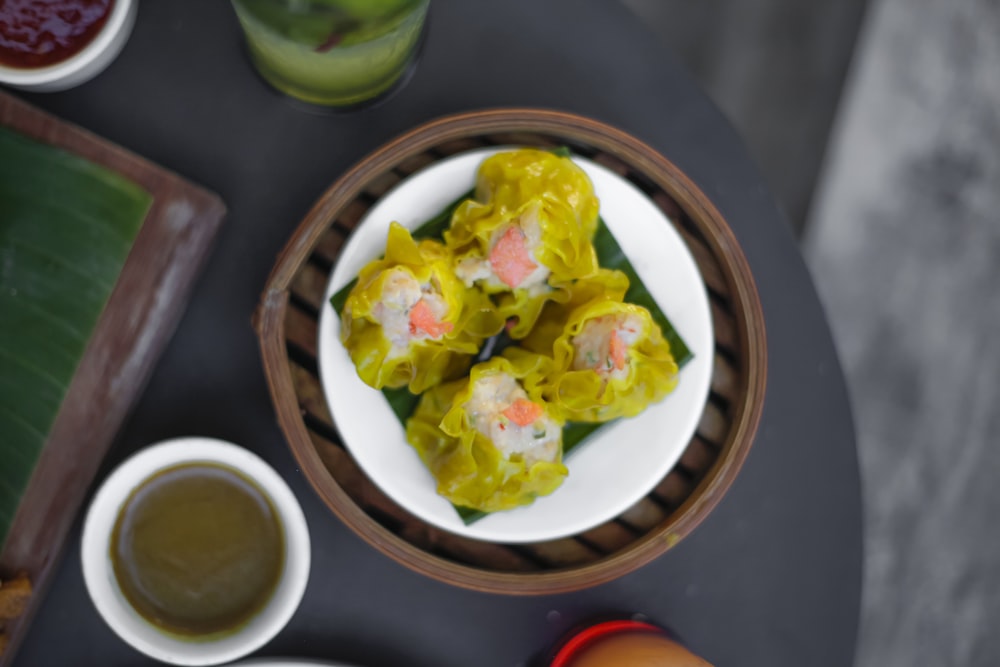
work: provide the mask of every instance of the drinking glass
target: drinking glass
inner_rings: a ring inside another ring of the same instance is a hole
[[[423,30],[430,0],[231,0],[245,35],[251,58],[262,77],[280,91],[297,99],[313,104],[337,107],[351,106],[371,100],[388,91],[402,79],[411,65]]]

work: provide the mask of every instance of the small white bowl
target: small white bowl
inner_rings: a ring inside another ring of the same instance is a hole
[[[45,67],[31,68],[13,68],[0,65],[0,83],[13,87],[38,92],[52,92],[64,90],[84,83],[103,71],[121,51],[131,34],[137,12],[138,0],[116,0],[102,29],[82,50],[65,60]]]
[[[295,497],[283,479],[264,461],[247,450],[227,442],[201,437],[189,437],[164,442],[144,449],[121,464],[106,480],[91,503],[84,525],[81,554],[86,587],[100,615],[118,636],[139,651],[160,661],[180,665],[213,665],[233,661],[263,646],[285,626],[297,608],[305,591],[310,569],[310,539],[304,515]],[[206,640],[181,638],[157,628],[137,613],[121,592],[113,570],[110,554],[110,543],[113,529],[123,505],[136,488],[160,470],[182,464],[199,462],[214,463],[232,468],[252,480],[268,495],[279,514],[284,529],[285,555],[284,571],[268,604],[243,627],[232,634]]]

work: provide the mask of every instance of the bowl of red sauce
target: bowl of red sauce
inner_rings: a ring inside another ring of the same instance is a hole
[[[0,5],[0,83],[23,89],[37,91],[53,91],[64,90],[85,82],[103,71],[116,57],[129,37],[135,19],[137,0],[1,0]]]

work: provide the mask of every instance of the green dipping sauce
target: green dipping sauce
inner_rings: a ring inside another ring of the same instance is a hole
[[[231,633],[241,628],[268,603],[281,577],[285,558],[284,530],[270,498],[255,483],[229,467],[201,462],[170,467],[147,479],[129,496],[116,521],[111,539],[110,552],[114,573],[122,593],[141,616],[165,632],[193,638]]]

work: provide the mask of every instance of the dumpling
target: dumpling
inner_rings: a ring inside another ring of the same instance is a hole
[[[496,357],[473,367],[468,378],[435,387],[424,394],[406,426],[407,440],[414,447],[437,481],[437,492],[454,504],[486,512],[505,510],[533,502],[536,497],[549,494],[560,486],[567,473],[562,461],[562,421],[541,395],[540,381],[551,369],[551,359],[519,350],[508,350],[505,357]]]
[[[456,255],[456,274],[467,286],[478,285],[487,293],[503,295],[498,298],[501,315],[518,318],[510,334],[519,339],[529,332],[547,300],[558,299],[562,284],[596,273],[598,263],[592,240],[597,224],[599,203],[587,174],[571,160],[543,150],[521,149],[497,154],[484,160],[478,171],[475,198],[464,203],[454,213],[449,230],[444,233],[445,243]]]
[[[600,422],[638,415],[650,405],[663,399],[676,386],[678,369],[667,342],[647,309],[637,305],[606,298],[599,298],[575,309],[569,317],[563,333],[553,344],[554,373],[546,380],[545,395],[556,406],[567,421]]]
[[[572,312],[577,308],[595,300],[604,299],[616,301],[622,301],[629,287],[629,280],[624,272],[602,268],[593,276],[575,281],[563,287],[564,293],[559,300],[546,303],[532,330],[520,342],[520,346],[535,353],[552,356],[554,343],[565,331],[566,324]]]
[[[357,283],[348,296],[341,314],[341,338],[362,380],[376,389],[407,386],[412,393],[419,393],[463,372],[483,340],[499,332],[505,322],[487,296],[478,290],[466,287],[454,275],[450,253],[441,243],[426,240],[416,244],[407,229],[396,223],[391,223],[384,257],[368,264],[359,273]]]

